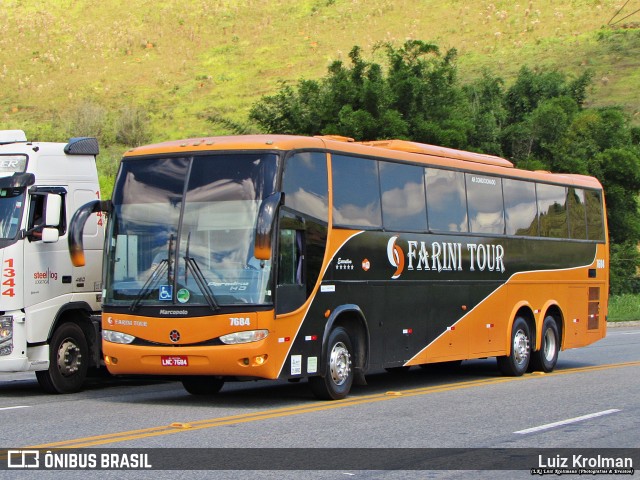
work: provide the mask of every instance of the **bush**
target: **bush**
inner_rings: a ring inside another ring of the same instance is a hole
[[[135,106],[128,106],[120,110],[120,114],[116,122],[116,133],[115,138],[118,143],[126,146],[133,147],[139,146],[148,143],[152,137],[150,127],[149,116],[146,110]]]
[[[70,111],[67,132],[69,137],[77,137],[84,136],[97,138],[101,146],[113,143],[113,136],[111,124],[107,109],[97,104],[90,102],[83,102],[75,108]]]

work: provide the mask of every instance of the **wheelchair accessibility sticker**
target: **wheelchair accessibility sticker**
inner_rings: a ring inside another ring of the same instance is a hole
[[[173,286],[169,285],[160,285],[159,292],[159,300],[162,301],[171,301],[173,297]]]

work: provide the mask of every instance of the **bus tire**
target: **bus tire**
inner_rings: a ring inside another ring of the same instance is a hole
[[[42,389],[49,393],[72,393],[80,391],[87,376],[89,358],[87,341],[80,326],[72,322],[67,322],[60,325],[55,331],[51,339],[49,358],[50,364],[48,370],[36,371],[36,377]]]
[[[186,377],[183,377],[181,381],[184,388],[187,392],[193,395],[213,395],[218,393],[224,385],[224,381],[221,377],[211,376],[190,376]]]
[[[529,327],[526,321],[521,317],[517,317],[513,323],[511,335],[510,354],[505,356],[501,356],[497,358],[497,363],[500,370],[505,376],[522,376],[527,370],[531,357],[531,337]]]
[[[551,372],[555,367],[558,358],[560,341],[558,329],[556,321],[554,317],[550,315],[543,320],[542,333],[540,349],[531,353],[531,366],[530,370],[534,371]]]
[[[346,330],[342,327],[337,327],[330,332],[327,344],[326,359],[322,367],[322,376],[310,377],[309,382],[312,391],[317,398],[325,400],[336,400],[344,398],[348,395],[354,380],[354,372],[352,366],[352,345],[351,340]]]

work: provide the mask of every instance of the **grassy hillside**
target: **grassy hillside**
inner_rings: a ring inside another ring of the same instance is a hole
[[[589,105],[621,104],[640,124],[640,30],[627,23],[640,20],[640,12],[626,19],[627,28],[613,29],[605,25],[624,4],[620,18],[640,8],[640,0],[566,0],[480,1],[454,0],[167,0],[107,0],[0,0],[0,92],[0,128],[24,128],[31,139],[51,140],[79,134],[101,135],[109,147],[100,167],[108,177],[124,147],[117,147],[117,122],[140,113],[149,117],[150,134],[141,138],[152,140],[228,133],[223,123],[213,124],[205,119],[210,115],[245,124],[249,107],[262,95],[275,92],[280,82],[324,76],[330,61],[345,58],[353,45],[361,46],[366,57],[382,61],[382,53],[372,50],[381,41],[399,45],[409,38],[435,42],[443,49],[455,47],[459,52],[459,71],[462,82],[488,69],[508,80],[524,65],[559,69],[574,74],[591,67],[595,74]]]

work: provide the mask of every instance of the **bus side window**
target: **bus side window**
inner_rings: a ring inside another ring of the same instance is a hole
[[[285,205],[292,209],[320,220],[326,223],[328,222],[328,183],[326,154],[317,152],[301,152],[287,158],[283,180],[283,190],[285,194]]]
[[[507,235],[529,236],[538,236],[538,216],[535,185],[533,182],[529,182],[512,179],[503,179],[503,185],[505,208],[506,228]]]
[[[385,162],[379,162],[383,224],[386,230],[397,231],[410,231],[423,232],[427,230],[426,200],[423,176],[423,167]]]
[[[468,232],[468,221],[464,173],[460,172],[433,168],[425,169],[426,181],[427,205],[429,229],[434,231],[457,232]]]
[[[466,179],[467,199],[467,207],[471,232],[476,233],[486,233],[503,234],[505,228],[502,183],[501,178],[477,174],[468,174],[465,175]]]
[[[566,201],[566,187],[540,183],[537,186],[537,192],[538,208],[540,215],[540,236],[552,238],[568,238],[568,227]]]
[[[571,187],[568,190],[567,204],[569,211],[569,218],[570,238],[575,239],[587,239],[587,233],[586,214],[584,190]]]
[[[586,215],[587,219],[587,232],[589,240],[605,241],[604,230],[603,209],[601,192],[585,190]]]
[[[378,229],[382,226],[382,220],[378,166],[378,162],[370,159],[354,157],[343,155],[332,155],[333,184],[333,219],[334,225],[359,228]]]

